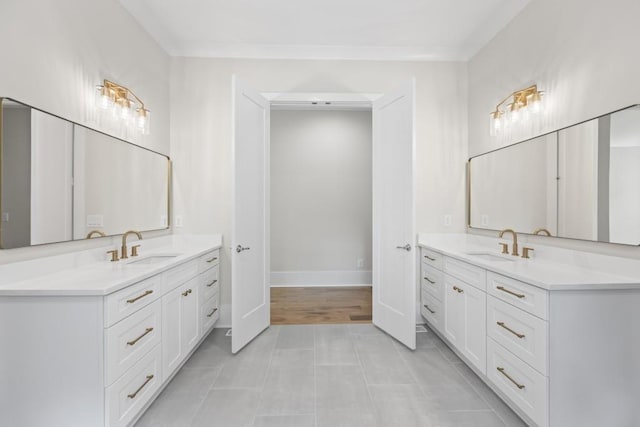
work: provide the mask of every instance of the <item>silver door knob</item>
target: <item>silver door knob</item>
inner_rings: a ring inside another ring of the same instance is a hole
[[[250,248],[248,247],[242,247],[241,245],[237,245],[236,250],[237,253],[239,253],[243,251],[250,250]]]
[[[411,251],[411,245],[409,244],[407,244],[403,246],[398,246],[395,248],[399,249],[403,249],[407,251]]]

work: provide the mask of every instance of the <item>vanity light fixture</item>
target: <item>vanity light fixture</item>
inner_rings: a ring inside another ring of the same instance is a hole
[[[542,112],[544,108],[543,99],[544,92],[538,90],[535,84],[526,88],[514,92],[502,100],[490,114],[490,132],[491,136],[495,136],[499,135],[507,128],[520,122],[528,121],[530,114],[536,115]]]
[[[138,97],[128,88],[105,79],[102,85],[96,86],[96,105],[99,110],[110,112],[114,117],[135,128],[145,135],[149,133],[150,115],[150,111],[146,109],[142,100]]]

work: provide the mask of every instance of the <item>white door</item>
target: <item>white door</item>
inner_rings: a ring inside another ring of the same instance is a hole
[[[416,332],[416,267],[414,189],[414,81],[413,80],[395,92],[388,94],[373,102],[373,323],[410,348],[415,350]]]
[[[197,279],[193,279],[186,283],[186,289],[182,292],[181,305],[181,347],[184,355],[188,354],[195,346],[199,340],[200,334],[199,328],[200,324],[198,303],[199,301],[199,287]]]
[[[465,356],[484,374],[486,370],[486,294],[470,285],[459,286],[463,291],[464,326],[462,348],[459,348]]]
[[[270,294],[268,277],[270,269],[269,252],[269,139],[270,107],[268,101],[258,93],[250,89],[234,76],[233,81],[233,160],[232,247],[232,352],[236,353],[260,333],[270,325]]]
[[[180,364],[183,358],[181,342],[182,341],[181,332],[182,315],[181,306],[182,292],[184,292],[184,286],[173,290],[162,297],[162,351],[163,377],[168,378]]]

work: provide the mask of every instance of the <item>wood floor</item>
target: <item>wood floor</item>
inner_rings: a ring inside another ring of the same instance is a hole
[[[356,287],[277,287],[271,288],[271,325],[278,325],[321,324],[353,323],[371,323],[372,309],[372,288],[368,286],[358,286]]]

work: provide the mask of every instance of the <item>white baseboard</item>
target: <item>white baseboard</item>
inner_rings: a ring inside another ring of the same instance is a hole
[[[292,287],[339,286],[352,286],[356,285],[365,286],[371,286],[372,280],[372,271],[276,271],[271,273],[271,287]]]

